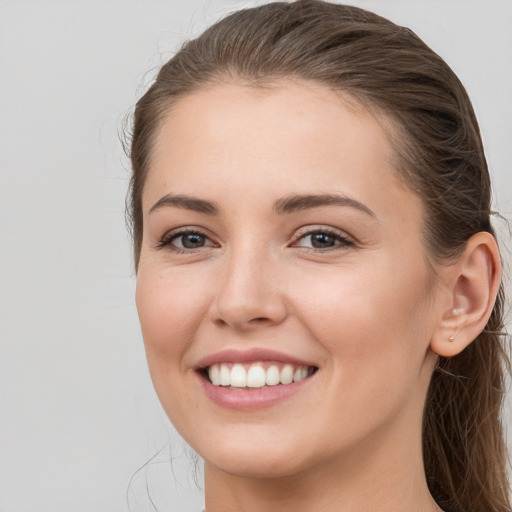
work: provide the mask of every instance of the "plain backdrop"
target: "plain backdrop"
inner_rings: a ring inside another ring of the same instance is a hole
[[[212,21],[237,8],[264,2],[185,0],[0,0],[0,512],[110,512],[154,510],[147,489],[155,506],[164,511],[198,512],[202,505],[202,491],[196,487],[193,458],[168,423],[153,392],[145,360],[133,297],[135,281],[123,212],[129,172],[118,137],[124,119],[159,68],[183,40],[196,35]],[[479,117],[495,189],[495,207],[507,218],[512,219],[512,0],[362,0],[347,2],[373,10],[413,29],[452,65],[468,89]],[[498,226],[511,249],[505,221]]]

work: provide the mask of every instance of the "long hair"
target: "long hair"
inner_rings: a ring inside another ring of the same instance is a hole
[[[490,180],[477,120],[465,89],[448,65],[410,30],[363,9],[313,0],[301,0],[294,2],[277,2],[236,12],[216,23],[199,37],[184,44],[180,51],[162,67],[155,81],[136,106],[131,146],[132,174],[129,203],[136,267],[138,263],[142,237],[141,197],[148,170],[155,136],[164,117],[179,98],[222,80],[244,80],[256,86],[282,78],[297,78],[314,81],[335,90],[349,93],[369,109],[391,121],[399,134],[391,141],[396,157],[396,166],[405,182],[422,200],[425,208],[424,239],[430,261],[443,264],[460,254],[471,236],[480,231],[494,233],[491,223],[491,193]],[[466,350],[453,358],[440,358],[432,377],[424,412],[423,445],[425,473],[431,493],[440,505],[453,512],[505,512],[510,510],[509,491],[506,469],[507,460],[500,415],[504,391],[504,377],[508,362],[504,348],[506,338],[502,333],[504,296],[501,288],[486,328]]]

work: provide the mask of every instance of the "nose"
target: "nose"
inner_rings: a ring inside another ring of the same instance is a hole
[[[213,322],[221,326],[228,326],[240,332],[247,332],[263,327],[269,327],[277,325],[283,322],[287,316],[286,302],[280,284],[278,264],[270,255],[249,253],[251,251],[239,251],[236,255],[234,254],[223,263],[224,267],[219,273],[217,291],[210,311]]]

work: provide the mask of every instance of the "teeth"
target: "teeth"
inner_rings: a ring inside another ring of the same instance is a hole
[[[310,374],[310,369],[306,367],[300,367],[295,371],[294,376],[294,382],[297,382],[309,376]]]
[[[231,377],[229,368],[225,365],[220,365],[220,372],[219,370],[220,378],[220,385],[223,386],[230,386],[231,384]],[[216,366],[218,365],[213,365]]]
[[[247,387],[247,373],[241,364],[235,364],[231,370],[231,387]]]
[[[254,363],[249,365],[222,363],[211,365],[208,369],[208,375],[210,380],[213,385],[218,386],[241,388],[261,388],[265,386],[274,386],[280,384],[285,385],[301,381],[310,375],[312,368],[305,366],[296,366],[289,364],[283,365],[280,370],[278,365],[272,364],[265,369],[266,364],[260,363]]]
[[[209,370],[209,377],[211,381],[215,386],[219,386],[221,383],[220,371],[218,365],[213,365]]]
[[[280,383],[280,373],[278,367],[273,365],[268,368],[266,372],[266,385],[271,386],[272,386],[276,385]]]
[[[266,382],[266,373],[264,369],[260,366],[256,365],[252,365],[249,369],[247,373],[247,387],[255,388],[259,388],[264,386]]]
[[[289,384],[293,382],[294,370],[292,366],[290,365],[285,365],[282,369],[280,373],[280,380],[281,384]]]

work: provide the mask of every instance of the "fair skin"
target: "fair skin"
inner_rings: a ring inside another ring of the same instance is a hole
[[[499,263],[493,238],[482,233],[472,240],[458,262],[436,268],[435,278],[427,260],[422,234],[422,201],[403,184],[392,165],[393,154],[383,125],[353,100],[314,83],[282,81],[267,88],[255,88],[241,83],[212,85],[177,101],[159,131],[143,196],[144,228],[136,297],[151,376],[164,410],[184,438],[205,460],[206,512],[314,511],[359,512],[431,512],[439,510],[427,489],[421,454],[422,409],[437,355],[453,355],[464,348],[486,324],[499,278]],[[213,361],[231,368],[241,357],[244,368],[277,366],[280,370],[289,362],[308,369],[308,376],[298,382],[255,389],[213,385],[206,374]]]

